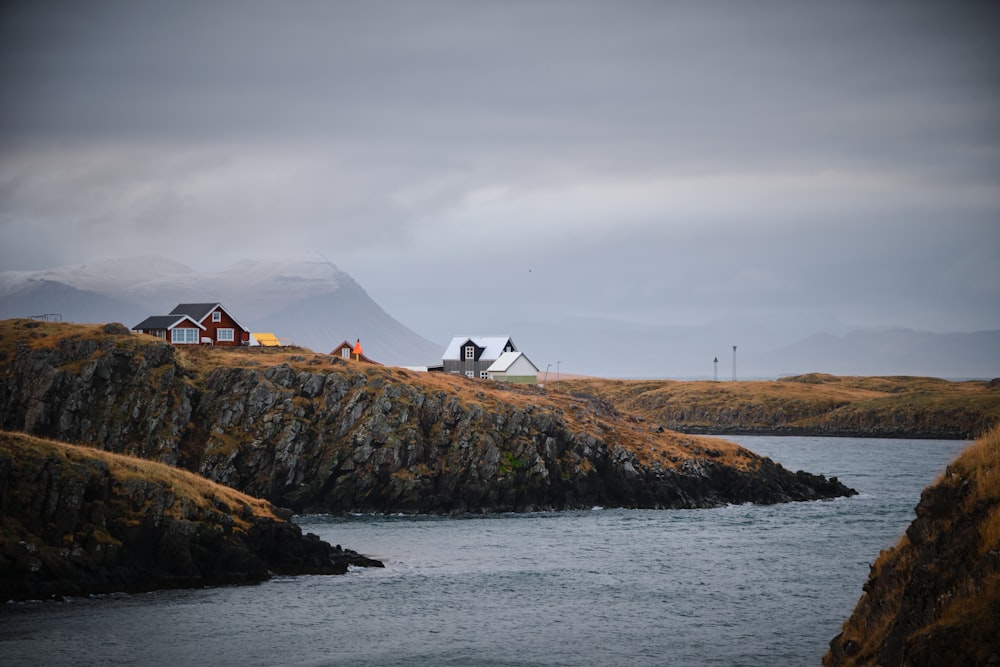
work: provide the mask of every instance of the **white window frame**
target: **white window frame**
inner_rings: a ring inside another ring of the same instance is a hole
[[[212,323],[221,322],[221,311],[214,311],[212,314]]]
[[[467,345],[464,349],[465,350],[464,355],[465,360],[475,360],[475,347],[471,345]]]
[[[171,330],[171,343],[176,344],[199,344],[199,330],[195,328],[178,327]]]
[[[219,342],[235,342],[235,330],[232,328],[220,328],[216,330],[216,340]]]
[[[341,352],[341,356],[348,359],[351,357],[352,351],[350,347],[346,346],[342,348]]]
[[[482,370],[484,371],[480,371],[480,379],[489,379],[489,376],[488,371]]]
[[[469,378],[473,378],[475,377],[475,373],[471,370],[467,370],[466,372],[465,370],[465,376]]]

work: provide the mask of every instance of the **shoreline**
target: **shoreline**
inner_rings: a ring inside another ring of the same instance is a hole
[[[961,435],[952,433],[947,434],[920,432],[893,432],[881,433],[866,431],[857,431],[832,429],[786,428],[752,429],[741,428],[737,429],[717,429],[702,427],[674,427],[666,427],[676,432],[688,435],[700,435],[724,438],[730,436],[763,436],[788,437],[854,438],[932,440],[969,441],[975,440],[978,436],[974,434]]]

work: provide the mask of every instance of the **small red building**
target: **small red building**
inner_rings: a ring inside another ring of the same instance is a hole
[[[133,330],[156,336],[175,344],[207,344],[227,346],[250,345],[250,331],[243,326],[219,303],[188,303],[179,305],[168,315],[152,316],[135,326]]]
[[[340,357],[346,359],[351,359],[377,365],[382,365],[365,356],[359,338],[356,343],[352,344],[345,340],[330,352],[330,356]]]

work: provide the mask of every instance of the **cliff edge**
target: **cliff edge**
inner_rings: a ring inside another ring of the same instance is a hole
[[[448,513],[584,508],[596,505],[656,508],[706,507],[730,503],[769,503],[838,497],[855,493],[835,479],[788,469],[725,440],[675,433],[620,412],[605,401],[503,383],[371,365],[292,348],[248,348],[174,347],[153,337],[133,334],[120,325],[90,326],[11,320],[0,323],[0,427],[123,453],[174,465],[298,512],[415,512]]]
[[[316,535],[305,534],[283,513],[266,502],[165,465],[116,454],[0,431],[0,600],[23,599],[262,581],[273,573],[294,574],[336,574],[345,572],[349,564],[381,566],[378,562],[321,541]]]
[[[1000,665],[1000,427],[970,445],[947,469],[942,478],[923,491],[914,520],[896,546],[879,554],[859,603],[822,660],[827,667],[866,665]]]

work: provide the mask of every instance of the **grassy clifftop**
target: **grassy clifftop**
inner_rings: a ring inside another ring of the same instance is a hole
[[[954,381],[921,377],[843,377],[814,373],[771,381],[719,382],[699,381],[571,379],[560,383],[563,390],[575,395],[593,395],[666,428],[691,433],[770,433],[886,437],[925,437],[967,439],[976,437],[1000,422],[1000,381]]]
[[[0,430],[0,599],[15,599],[256,581],[268,578],[271,570],[288,573],[337,573],[345,571],[349,561],[366,564],[362,556],[334,548],[312,536],[302,536],[301,531],[269,503],[164,464]]]
[[[85,327],[16,320],[0,323],[0,421],[3,427],[148,458],[189,469],[213,480],[300,511],[410,511],[433,512],[502,511],[593,506],[696,507],[735,502],[778,502],[845,495],[852,492],[838,482],[806,473],[793,473],[730,442],[669,431],[593,397],[370,365],[298,349],[174,347],[153,338],[132,334],[119,325]]]
[[[950,465],[940,479],[924,491],[916,510],[917,517],[895,547],[881,553],[874,565],[860,601],[823,660],[826,666],[885,665],[1000,665],[1000,427],[974,442]]]

